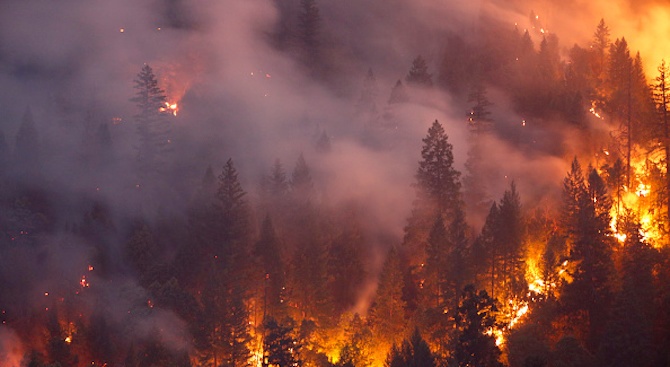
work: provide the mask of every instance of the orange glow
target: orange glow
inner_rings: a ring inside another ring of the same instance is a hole
[[[617,197],[613,194],[613,204],[610,213],[612,219],[610,225],[612,231],[612,235],[619,243],[623,244],[627,237],[625,233],[620,233],[618,229],[620,216],[625,210],[630,210],[638,219],[641,227],[640,234],[643,240],[656,247],[661,246],[660,240],[663,236],[654,222],[652,206],[650,198],[653,188],[650,182],[650,178],[649,165],[660,165],[653,158],[642,153],[642,151],[639,147],[635,147],[631,159],[631,188],[622,185],[622,193]]]
[[[173,115],[173,116],[177,116],[179,109],[178,104],[176,103],[169,102],[165,102],[164,106],[159,109],[160,112],[167,112]]]

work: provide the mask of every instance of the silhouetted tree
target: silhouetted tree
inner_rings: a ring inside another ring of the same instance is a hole
[[[301,345],[294,334],[294,330],[291,319],[284,323],[278,323],[274,318],[270,317],[264,321],[263,356],[263,367],[297,367],[301,365],[300,350],[301,352]]]
[[[496,326],[494,314],[497,310],[493,299],[489,297],[485,291],[476,291],[473,285],[469,285],[464,288],[457,312],[457,326],[459,333],[454,349],[454,363],[460,367],[474,366],[489,367],[503,367],[499,359],[502,353],[496,344],[493,334],[489,336],[486,332]]]
[[[135,103],[139,111],[135,116],[139,140],[137,160],[138,164],[138,170],[141,180],[155,180],[160,175],[165,173],[166,167],[167,154],[169,150],[170,140],[170,123],[166,118],[168,114],[165,107],[167,101],[165,93],[158,85],[158,81],[152,69],[148,64],[144,64],[134,81],[135,96],[129,100]]]
[[[408,85],[418,87],[432,87],[433,84],[432,79],[432,75],[428,72],[428,68],[425,59],[419,55],[414,59],[408,74],[405,79]]]

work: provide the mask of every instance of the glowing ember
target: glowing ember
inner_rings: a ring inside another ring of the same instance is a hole
[[[160,107],[159,110],[161,112],[167,112],[173,115],[173,116],[177,116],[177,114],[179,110],[178,104],[177,103],[165,102],[165,103],[164,107]]]
[[[596,117],[600,119],[604,119],[598,111],[596,111],[596,102],[594,101],[591,102],[591,108],[590,106],[589,112],[595,116]]]
[[[90,286],[89,282],[86,280],[86,276],[84,274],[81,279],[79,283],[82,288],[86,288]]]
[[[64,340],[67,344],[70,344],[72,342],[72,338],[71,336],[67,336]]]

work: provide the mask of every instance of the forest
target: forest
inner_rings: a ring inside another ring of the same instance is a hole
[[[662,366],[670,364],[670,68],[664,60],[648,60],[603,15],[594,15],[586,38],[559,40],[555,2],[489,0],[474,8],[456,2],[439,10],[431,1],[371,0],[333,4],[322,0],[251,0],[247,2],[166,0],[103,5],[67,0],[59,5],[31,0],[0,3],[0,142],[0,367],[476,367]]]

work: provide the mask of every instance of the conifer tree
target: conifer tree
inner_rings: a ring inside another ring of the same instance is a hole
[[[433,84],[432,79],[432,75],[428,71],[428,67],[425,59],[420,55],[414,59],[410,69],[405,79],[408,85],[416,87],[432,87]]]
[[[394,345],[387,358],[387,367],[435,367],[437,363],[426,342],[422,337],[418,329],[416,327],[409,340],[405,339],[399,348]]]
[[[403,272],[401,259],[397,250],[393,246],[388,253],[380,274],[378,286],[371,311],[370,320],[376,340],[383,340],[389,345],[396,344],[405,326],[405,302],[403,299]]]
[[[460,367],[478,366],[485,367],[502,367],[503,365],[499,360],[501,353],[492,335],[488,335],[486,331],[496,326],[494,314],[497,310],[493,299],[489,297],[485,291],[477,292],[472,284],[464,287],[457,312],[457,326],[459,334],[454,347],[454,363]]]
[[[274,318],[270,317],[264,321],[263,355],[264,355],[262,367],[296,367],[300,366],[302,362],[300,356],[302,347],[295,336],[292,323],[290,319],[283,323],[278,323]]]
[[[435,212],[445,213],[451,215],[457,207],[461,205],[460,189],[461,185],[459,181],[460,173],[454,167],[453,147],[448,141],[448,137],[442,125],[436,119],[429,129],[426,137],[422,140],[424,144],[421,151],[421,159],[416,175],[416,181],[417,200],[427,204],[434,202],[437,207]]]
[[[654,250],[642,239],[639,221],[628,211],[623,215],[622,226],[622,232],[626,234],[622,257],[622,283],[621,288],[616,294],[605,333],[599,347],[598,354],[601,364],[609,366],[627,366],[634,365],[642,367],[654,365],[653,356],[649,352],[652,348],[654,292],[653,288],[654,280],[653,274],[654,258]]]
[[[663,59],[658,68],[658,74],[655,78],[653,86],[653,94],[654,100],[658,113],[657,124],[659,133],[657,139],[664,152],[664,157],[666,162],[670,162],[670,70]],[[664,187],[666,202],[666,221],[670,223],[670,174],[666,173],[665,178],[665,187]]]
[[[592,82],[593,88],[595,107],[601,110],[605,107],[606,101],[606,88],[608,57],[608,52],[611,44],[610,35],[610,31],[603,18],[601,19],[594,34],[590,49],[591,53]]]
[[[159,87],[157,79],[152,68],[145,63],[134,81],[135,96],[129,100],[137,105],[138,112],[135,116],[139,140],[137,160],[138,164],[138,171],[142,180],[155,180],[157,176],[165,173],[167,159],[166,155],[170,148],[170,124],[167,118],[168,113],[165,108],[167,98],[164,91]]]
[[[578,180],[583,176],[580,168],[575,159],[572,169],[564,183],[564,219],[570,247],[570,261],[577,266],[572,273],[573,281],[565,286],[561,298],[569,312],[582,311],[586,312],[589,318],[588,327],[588,348],[595,351],[601,337],[605,323],[603,310],[610,305],[612,291],[611,287],[613,268],[612,258],[613,240],[610,227],[611,218],[610,214],[611,202],[604,183],[595,169],[591,169],[586,183]]]
[[[403,244],[412,258],[411,263],[415,265],[423,261],[425,254],[425,244],[436,215],[441,214],[448,220],[453,219],[456,211],[462,209],[461,186],[459,179],[460,173],[454,167],[453,147],[448,141],[448,137],[441,124],[436,119],[424,139],[421,154],[422,159],[417,170],[415,187],[416,195],[411,214],[406,227]]]
[[[248,238],[249,220],[248,204],[245,198],[246,193],[242,188],[238,178],[238,173],[233,163],[232,159],[228,159],[218,179],[217,199],[216,206],[218,216],[221,240],[238,246],[243,247]]]

